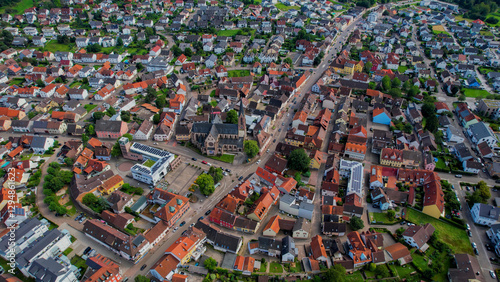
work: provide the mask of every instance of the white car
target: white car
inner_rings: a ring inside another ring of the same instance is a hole
[[[467,224],[466,225],[467,230],[470,230],[470,226],[471,225]]]
[[[473,248],[477,248],[477,246],[475,242],[472,242],[472,246]]]

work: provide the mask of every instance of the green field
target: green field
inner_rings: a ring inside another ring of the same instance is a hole
[[[74,45],[73,43],[69,44],[60,44],[56,41],[58,40],[51,40],[45,44],[44,51],[49,51],[53,53],[58,52],[68,52],[72,50]]]
[[[98,106],[96,105],[86,104],[88,105],[84,105],[84,107],[87,111],[87,113],[91,111]]]
[[[221,30],[217,31],[217,35],[219,36],[223,36],[230,37],[237,35],[237,34],[239,30],[237,29],[233,29],[235,30]]]
[[[16,15],[23,14],[25,10],[34,6],[33,0],[21,0],[21,1],[12,6],[10,6],[0,7],[0,14],[6,13],[5,12],[5,10],[8,9],[14,9],[18,12],[15,13]]]
[[[23,78],[15,78],[13,79],[12,79],[9,83],[10,86],[15,85],[19,85],[19,86],[26,80]]]
[[[377,212],[372,212],[374,213],[369,213],[371,219],[375,220],[377,223],[392,224],[398,221],[396,219],[390,220],[387,215],[387,213]]]
[[[270,265],[270,273],[283,273],[283,268],[281,264],[277,262],[271,262]]]
[[[150,159],[147,160],[147,161],[142,164],[145,166],[151,168],[156,162]]]
[[[398,67],[398,71],[401,75],[402,74],[409,68],[406,66],[400,66]]]
[[[228,73],[228,77],[240,77],[249,76],[250,74],[250,70],[229,70]]]
[[[366,281],[365,280],[363,277],[363,276],[359,270],[345,277],[345,281],[350,282]]]
[[[235,155],[224,154],[220,156],[209,156],[210,158],[224,162],[232,164],[234,160]]]
[[[490,94],[489,92],[485,90],[475,89],[463,89],[462,91],[466,97],[470,97],[475,98],[479,97],[480,98],[484,98]]]
[[[280,10],[283,11],[287,11],[291,9],[301,10],[299,6],[287,6],[281,3],[277,3],[276,5],[275,3],[275,7]]]
[[[494,12],[496,13],[491,13],[486,16],[486,18],[493,17],[498,19],[499,21],[500,19],[500,12]],[[500,22],[496,24],[493,24],[485,23],[489,26],[495,27],[500,26]]]
[[[472,254],[473,252],[470,242],[469,238],[464,230],[459,228],[455,226],[430,216],[418,211],[409,208],[407,211],[406,219],[411,222],[416,224],[421,225],[428,223],[432,224],[436,230],[438,236],[443,242],[448,244],[451,249],[456,253],[467,253]]]
[[[438,157],[438,161],[436,163],[436,167],[442,169],[446,169],[449,167],[447,167],[445,162],[442,158]]]

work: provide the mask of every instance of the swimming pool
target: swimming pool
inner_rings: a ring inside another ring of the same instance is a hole
[[[0,167],[3,168],[9,165],[10,163],[11,162],[7,162],[2,165]]]

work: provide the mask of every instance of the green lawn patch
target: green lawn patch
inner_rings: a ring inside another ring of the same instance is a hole
[[[56,41],[58,40],[51,40],[45,44],[45,47],[43,48],[45,51],[49,51],[53,53],[58,52],[68,52],[72,50],[75,45],[74,43],[66,44],[60,44]]]
[[[464,230],[445,222],[410,208],[407,210],[406,219],[411,222],[420,225],[427,223],[431,223],[436,230],[438,238],[449,245],[450,248],[456,253],[467,253],[472,254],[473,250],[470,244],[469,238]]]
[[[11,6],[8,6],[0,7],[0,14],[4,14],[7,9],[12,9],[17,11],[13,14],[20,15],[18,14],[23,14],[25,10],[34,6],[33,0],[21,0],[21,1]]]
[[[88,105],[84,105],[84,107],[87,111],[87,113],[88,113],[93,110],[93,109],[97,107],[97,105],[86,104]]]
[[[490,72],[494,72],[498,70],[492,68],[486,67],[479,67],[478,69],[480,73],[485,74],[485,75],[489,73]]]
[[[416,271],[416,270],[411,264],[407,264],[403,266],[394,265],[396,271],[400,278],[408,278],[412,275],[410,274]]]
[[[239,29],[235,29],[233,30],[219,30],[217,33],[218,36],[223,36],[230,37],[234,36],[238,34]]]
[[[352,282],[365,281],[365,280],[363,276],[360,271],[357,271],[351,274],[346,276],[345,279],[346,282]]]
[[[390,224],[396,223],[398,220],[396,219],[390,220],[387,215],[387,213],[378,212],[374,212],[372,213],[368,213],[370,214],[370,218],[371,220],[375,220],[377,223]]]
[[[479,34],[486,36],[494,36],[492,32],[490,31],[484,30],[479,32],[481,33]]]
[[[259,272],[267,272],[267,263],[261,263],[261,268],[260,266]]]
[[[496,19],[500,20],[500,12],[494,12],[496,13],[491,13],[486,16],[486,18],[492,17],[494,18],[498,18]],[[498,24],[493,24],[485,23],[489,26],[496,27],[500,26],[500,22],[496,23]]]
[[[298,273],[303,271],[300,262],[295,262],[293,267],[291,263],[289,263],[285,264],[285,270],[288,272],[294,273]]]
[[[25,83],[25,79],[23,78],[15,78],[11,80],[9,84],[9,86],[15,85],[19,85],[20,86],[24,81]]]
[[[67,248],[63,253],[63,255],[68,256],[68,254],[72,252],[74,250],[71,248]]]
[[[402,74],[409,68],[406,66],[400,66],[398,67],[398,71],[401,75]]]
[[[445,161],[440,157],[438,157],[438,161],[436,163],[436,167],[440,169],[448,169],[448,167],[446,165]]]
[[[229,70],[228,73],[228,77],[240,77],[249,76],[250,74],[250,70]]]
[[[281,3],[277,3],[276,5],[275,3],[275,7],[280,10],[283,11],[287,11],[291,9],[301,10],[299,6],[287,6]]]
[[[80,85],[81,87],[82,83],[83,82],[79,81],[76,80],[72,82],[69,86],[71,88],[79,88]]]
[[[470,97],[475,98],[479,97],[480,98],[487,98],[485,97],[491,94],[488,91],[479,89],[462,89],[462,91],[466,97]]]
[[[232,164],[234,160],[235,155],[224,154],[220,156],[209,156],[210,158],[224,162]]]
[[[277,262],[271,262],[270,265],[270,273],[283,273],[283,268],[281,264]]]
[[[81,273],[85,273],[86,270],[88,266],[87,267],[86,261],[79,256],[77,255],[75,255],[70,261],[72,265],[73,265],[79,268],[80,269],[82,269],[83,270],[79,272]]]
[[[142,164],[145,166],[151,168],[156,162],[150,159],[149,159]]]

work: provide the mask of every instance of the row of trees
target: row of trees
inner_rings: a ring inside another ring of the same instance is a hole
[[[50,211],[54,211],[56,214],[61,216],[67,214],[67,208],[60,204],[57,197],[56,193],[60,190],[66,185],[70,183],[74,172],[64,170],[62,171],[60,166],[57,162],[49,163],[49,167],[47,170],[47,174],[44,179],[43,192],[45,196],[44,203],[47,204]]]

